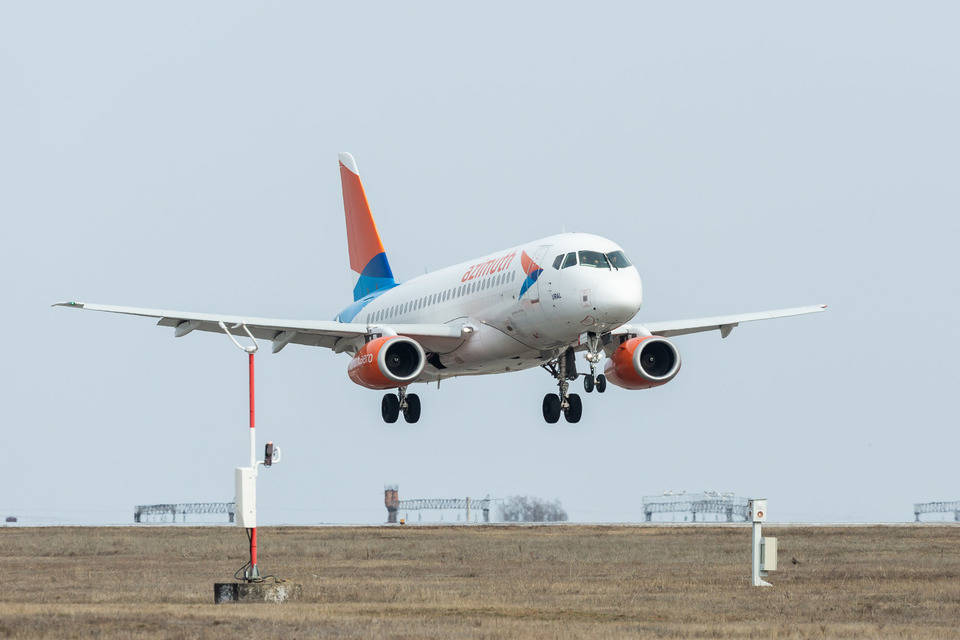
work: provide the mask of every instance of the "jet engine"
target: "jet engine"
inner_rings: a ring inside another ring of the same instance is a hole
[[[407,337],[393,335],[381,337],[366,343],[354,356],[348,366],[348,376],[353,382],[371,389],[388,389],[404,386],[417,378],[423,370],[426,360],[425,354],[421,346],[415,341]]]
[[[681,361],[679,353],[672,343],[660,336],[644,336],[631,338],[620,344],[611,355],[605,366],[605,377],[611,383],[627,389],[645,389],[665,384],[674,378],[680,369]]]

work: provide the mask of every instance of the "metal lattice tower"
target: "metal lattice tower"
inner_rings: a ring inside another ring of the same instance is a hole
[[[157,516],[163,517],[171,515],[171,522],[176,522],[176,517],[179,513],[185,523],[187,514],[214,514],[227,513],[230,524],[234,522],[236,509],[234,502],[213,502],[209,503],[187,503],[144,505],[136,506],[134,512],[134,523],[141,523],[144,517]]]
[[[920,515],[923,513],[940,513],[953,512],[955,521],[960,522],[960,501],[950,501],[946,502],[940,502],[918,503],[914,504],[914,512],[916,522],[920,522]]]
[[[386,485],[384,502],[388,512],[388,523],[397,523],[397,511],[444,510],[459,510],[465,512],[467,523],[470,519],[470,510],[478,508],[482,511],[483,522],[489,522],[490,503],[496,501],[488,496],[482,499],[462,498],[428,498],[401,500],[399,498],[397,485]]]
[[[683,491],[677,492],[669,491],[657,496],[643,496],[644,521],[650,522],[654,513],[691,513],[693,522],[697,522],[697,514],[714,513],[726,516],[726,522],[733,522],[735,517],[744,521],[748,520],[748,507],[746,498],[740,498],[731,493],[723,493],[712,491],[707,491],[697,494],[687,494]]]

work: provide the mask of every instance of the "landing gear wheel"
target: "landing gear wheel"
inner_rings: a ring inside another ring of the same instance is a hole
[[[604,393],[606,389],[607,385],[607,381],[604,375],[600,374],[597,378],[596,382],[596,386],[598,393]]]
[[[545,394],[542,405],[543,416],[546,422],[552,424],[558,422],[561,412],[561,402],[559,396],[556,394]]]
[[[582,415],[582,402],[580,396],[577,394],[569,394],[567,398],[568,402],[568,406],[564,412],[567,422],[572,423],[578,423]]]
[[[399,398],[393,394],[387,394],[383,396],[381,404],[381,411],[384,422],[389,423],[395,423],[399,417],[400,405]]]
[[[414,394],[406,394],[406,407],[403,412],[405,421],[408,423],[417,423],[421,414],[421,403],[418,395]]]
[[[585,375],[583,383],[584,389],[586,393],[591,393],[594,388],[594,378],[590,375]]]

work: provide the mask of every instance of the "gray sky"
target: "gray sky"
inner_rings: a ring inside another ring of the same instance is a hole
[[[828,314],[744,325],[723,342],[716,333],[676,338],[685,365],[677,379],[660,389],[587,395],[581,424],[544,425],[539,404],[553,381],[541,370],[422,387],[423,417],[418,426],[382,424],[378,394],[350,383],[345,356],[299,346],[258,357],[258,436],[281,443],[286,460],[260,477],[261,522],[381,522],[383,483],[399,482],[401,497],[528,494],[561,499],[574,521],[640,520],[639,495],[670,489],[714,489],[769,497],[772,521],[910,520],[914,500],[959,498],[955,409],[960,311],[957,287],[960,14],[953,3],[770,3],[485,5],[313,3],[1,3],[0,8],[0,186],[3,336],[0,510],[34,522],[129,522],[135,503],[232,499],[232,468],[246,461],[245,357],[222,337],[193,334],[179,341],[147,320],[48,308],[63,299],[276,317],[329,319],[351,300],[336,152],[354,153],[394,270],[400,279],[563,229],[596,232],[622,244],[645,278],[641,322],[826,302]]]

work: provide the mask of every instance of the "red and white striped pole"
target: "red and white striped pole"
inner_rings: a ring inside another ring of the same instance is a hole
[[[258,348],[257,341],[247,326],[239,322],[234,328],[242,328],[252,344],[244,347],[231,333],[224,321],[218,321],[219,325],[235,346],[248,354],[249,388],[249,426],[250,448],[250,464],[248,468],[239,467],[235,469],[238,506],[240,510],[238,523],[242,525],[250,524],[254,525],[247,528],[250,546],[250,562],[244,576],[249,582],[260,578],[257,562],[256,499],[256,479],[258,464],[256,456],[255,427],[255,398],[254,355]]]
[[[249,421],[251,468],[256,469],[257,467],[255,437],[255,397],[254,374],[254,352],[248,352],[249,370]],[[248,577],[253,578],[259,578],[259,571],[257,565],[257,532],[256,525],[250,529],[250,569],[248,573]]]

